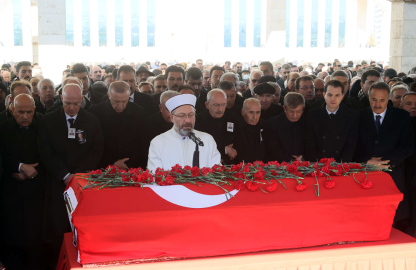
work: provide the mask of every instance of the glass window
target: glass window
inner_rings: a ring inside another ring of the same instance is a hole
[[[99,31],[99,46],[107,46],[107,19],[106,4],[106,0],[98,0],[98,17],[99,23],[98,21]]]
[[[69,46],[74,46],[74,27],[73,8],[73,0],[66,0],[66,45]]]
[[[311,47],[317,47],[318,41],[318,20],[319,4],[319,0],[312,0],[311,21]]]
[[[246,47],[246,17],[247,11],[246,0],[240,0],[239,3],[239,47]]]
[[[90,0],[83,0],[82,3],[82,46],[90,46]]]
[[[286,0],[286,24],[285,28],[286,34],[286,47],[289,47],[290,39],[290,0]]]
[[[298,11],[297,18],[297,47],[303,47],[304,33],[304,0],[298,0],[298,8],[297,13]]]
[[[155,45],[155,0],[148,0],[147,3],[147,46],[150,47],[154,47]]]
[[[115,46],[123,46],[123,0],[115,0]]]
[[[330,47],[331,45],[331,40],[332,22],[332,0],[326,0],[325,19],[325,47]]]
[[[224,3],[224,47],[231,47],[231,42],[232,14],[232,0],[225,0]]]
[[[341,47],[345,47],[345,38],[346,20],[346,0],[340,0],[339,20],[339,39],[338,46]]]
[[[12,1],[13,9],[13,21],[14,39],[14,46],[23,46],[22,24],[22,0],[14,0]]]
[[[261,45],[261,0],[254,0],[254,47],[260,47]]]
[[[136,47],[139,46],[139,0],[131,0],[131,45],[132,47]]]

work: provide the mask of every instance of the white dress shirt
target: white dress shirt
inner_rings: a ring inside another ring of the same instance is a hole
[[[73,118],[74,119],[74,123],[75,123],[77,116],[78,115],[76,115],[72,117],[65,113],[66,119],[68,129],[69,131],[70,125],[70,124],[68,120],[68,119]]]
[[[380,125],[381,125],[385,117],[386,111],[387,111],[387,107],[384,112],[380,114],[377,114],[373,112],[374,120],[375,122],[376,120],[376,116],[379,115],[381,116],[380,121]]]
[[[327,107],[326,105],[326,110],[328,114],[328,115],[333,114],[335,115],[339,109],[339,107],[337,108],[338,109],[333,112],[330,112]]]

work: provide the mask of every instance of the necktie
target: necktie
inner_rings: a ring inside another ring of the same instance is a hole
[[[332,120],[334,118],[335,114],[334,113],[330,113],[332,114],[329,114],[330,119]]]
[[[71,118],[69,118],[68,121],[70,124],[70,128],[73,128],[74,123],[75,119]]]
[[[376,121],[375,122],[377,133],[379,132],[379,129],[381,125],[380,118],[381,120],[381,116],[380,115],[376,115]]]

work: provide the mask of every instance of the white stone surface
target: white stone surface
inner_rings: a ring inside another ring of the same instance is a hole
[[[416,2],[401,2],[393,1],[392,4],[391,20],[390,61],[389,67],[396,69],[398,71],[402,71],[406,73],[416,65],[416,51],[415,47],[416,41],[416,16],[415,18],[416,10]]]
[[[45,77],[51,79],[56,83],[60,83],[62,76],[62,72],[66,67],[65,40],[66,42],[66,19],[65,0],[61,0],[45,1],[41,0],[38,4],[39,23],[38,38],[38,52],[39,64]]]

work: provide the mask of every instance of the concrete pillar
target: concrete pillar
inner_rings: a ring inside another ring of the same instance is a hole
[[[272,31],[285,31],[286,23],[286,0],[267,0],[267,9],[266,30],[266,42],[267,42]]]
[[[61,82],[62,76],[62,72],[66,67],[65,51],[66,33],[66,9],[65,0],[43,0],[38,2],[39,26],[38,34],[39,38],[38,56],[39,60],[39,64],[42,68],[42,72],[57,84]]]
[[[394,69],[398,72],[404,72],[406,73],[416,65],[416,51],[414,45],[416,41],[416,33],[414,30],[416,27],[416,1],[399,1],[390,0],[392,3],[390,44],[390,54],[389,67]]]
[[[358,0],[357,3],[357,47],[361,47],[359,46],[365,47],[366,42],[367,42],[366,38],[367,28],[367,0]],[[348,6],[348,2],[347,0],[347,4]]]

